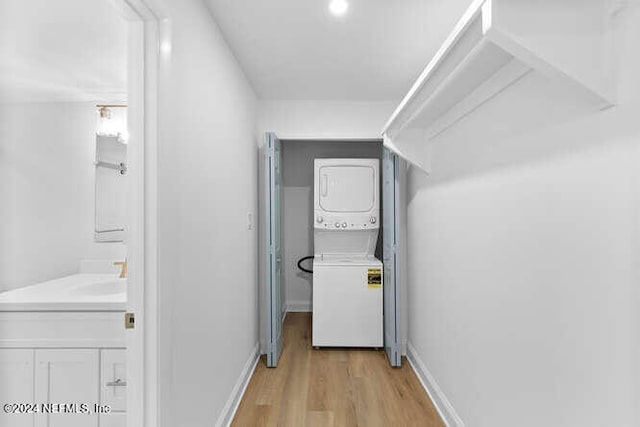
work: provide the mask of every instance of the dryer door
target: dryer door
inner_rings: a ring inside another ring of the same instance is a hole
[[[375,205],[376,175],[373,165],[344,165],[320,166],[317,182],[320,208],[327,212],[369,212]]]

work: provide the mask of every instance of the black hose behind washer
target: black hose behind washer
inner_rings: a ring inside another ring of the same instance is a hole
[[[302,262],[309,259],[313,259],[314,258],[313,254],[312,256],[308,256],[304,257],[299,260],[298,259],[297,265],[298,267],[301,271],[313,274],[313,270],[310,270],[303,267],[301,265]]]

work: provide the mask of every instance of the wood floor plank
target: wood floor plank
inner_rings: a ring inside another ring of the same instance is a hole
[[[231,426],[293,426],[330,426],[414,426],[437,427],[444,426],[433,405],[406,360],[401,368],[391,368],[384,352],[366,349],[312,349],[311,344],[311,313],[288,313],[284,325],[284,342],[283,353],[276,369],[266,368],[266,358],[261,359],[252,377]]]
[[[334,416],[333,412],[327,411],[309,411],[306,416],[304,425],[308,427],[331,427],[335,426],[334,420]]]

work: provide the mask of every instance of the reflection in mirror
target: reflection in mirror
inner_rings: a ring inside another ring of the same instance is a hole
[[[121,242],[125,240],[127,186],[126,169],[127,146],[119,136],[101,135],[97,134],[96,139],[95,200],[95,242]]]

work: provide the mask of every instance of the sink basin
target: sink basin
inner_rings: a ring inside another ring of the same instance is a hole
[[[11,311],[124,311],[126,307],[127,295],[126,289],[127,279],[120,279],[116,274],[102,274],[80,273],[0,293],[0,313]]]
[[[118,281],[104,282],[100,282],[85,284],[76,287],[73,292],[78,294],[85,295],[110,295],[124,293],[126,292],[126,280],[116,280]]]

